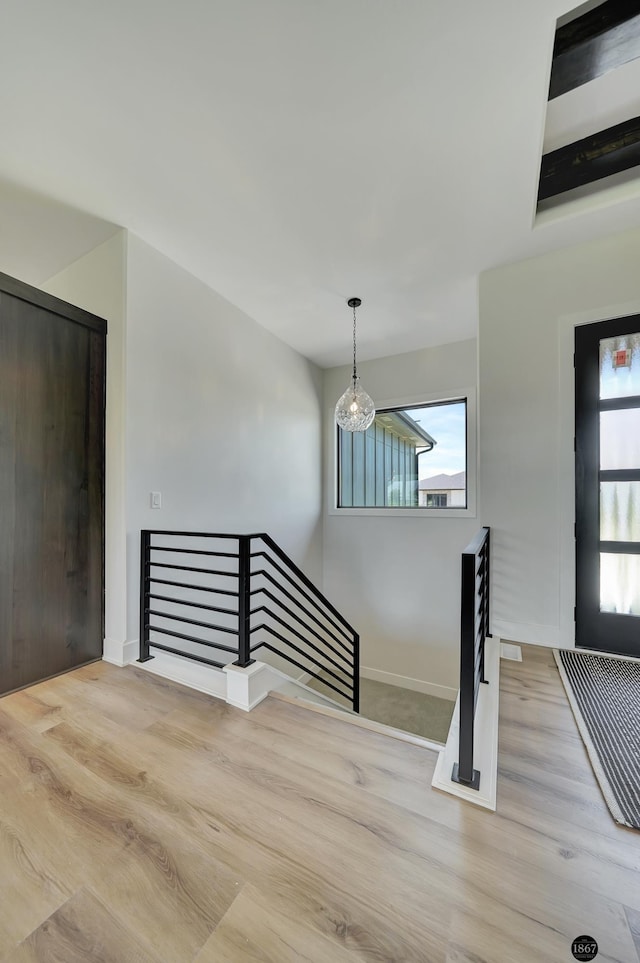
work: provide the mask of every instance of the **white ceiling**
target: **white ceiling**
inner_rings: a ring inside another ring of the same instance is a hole
[[[366,359],[474,336],[477,322],[477,276],[483,269],[640,224],[640,190],[626,186],[623,203],[601,204],[533,225],[555,20],[573,5],[551,0],[457,0],[107,0],[4,0],[0,81],[0,177],[68,204],[102,221],[130,228],[317,363],[328,366],[348,361],[350,346],[349,296],[360,295],[359,356]],[[8,224],[0,195],[1,235]]]
[[[37,285],[56,274],[85,253],[97,246],[119,229],[114,225],[94,217],[79,210],[0,178],[0,271],[32,284]]]

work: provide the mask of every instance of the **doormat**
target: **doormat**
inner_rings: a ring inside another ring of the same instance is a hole
[[[579,730],[586,747],[592,766],[608,807],[615,821],[630,828],[640,829],[640,662],[578,651],[554,650],[555,659]]]

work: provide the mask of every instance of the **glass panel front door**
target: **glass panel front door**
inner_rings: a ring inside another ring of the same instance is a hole
[[[632,469],[640,467],[640,408],[624,408],[604,411],[600,413],[600,466],[602,470]]]
[[[600,582],[600,611],[625,615],[640,616],[640,555],[601,553]]]
[[[577,327],[576,334],[576,641],[578,646],[640,657],[640,316]]]
[[[640,542],[640,482],[600,482],[600,538],[604,541],[627,541]]]
[[[626,335],[604,338],[599,341],[600,376],[600,390],[599,395],[601,399],[617,398],[640,395],[640,334],[636,332]]]

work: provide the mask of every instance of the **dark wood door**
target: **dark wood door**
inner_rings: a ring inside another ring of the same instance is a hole
[[[7,692],[101,657],[104,632],[104,407],[106,322],[0,274],[0,692]]]
[[[635,316],[576,327],[576,642],[579,646],[614,653],[640,657],[640,316]]]

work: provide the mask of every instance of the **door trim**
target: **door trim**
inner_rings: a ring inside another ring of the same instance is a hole
[[[599,346],[602,339],[634,333],[640,329],[640,314],[632,313],[593,322],[584,327],[575,327],[573,335],[574,351],[574,512],[575,564],[574,581],[576,605],[575,610],[575,643],[579,648],[630,656],[629,647],[634,645],[640,626],[639,616],[600,611],[600,557],[602,553],[621,554],[640,554],[637,543],[603,541],[600,537],[600,483],[603,479],[609,481],[639,480],[639,469],[601,470],[599,441],[600,413],[607,410],[640,409],[640,396],[618,399],[600,399],[600,375]],[[580,581],[583,587],[579,598],[577,585]]]
[[[558,611],[556,626],[549,626],[555,631],[555,642],[546,641],[541,644],[570,648],[575,648],[575,628],[574,617],[575,595],[575,544],[574,531],[575,509],[575,460],[573,446],[575,430],[575,384],[573,362],[575,329],[580,326],[632,315],[640,314],[640,297],[630,300],[614,302],[608,301],[597,307],[576,311],[568,311],[557,315],[557,327],[556,358],[550,357],[550,364],[554,359],[557,366],[558,403],[558,422],[555,438],[556,449],[554,453],[558,474],[558,502],[557,506],[559,574]],[[523,630],[520,641],[538,641]]]

